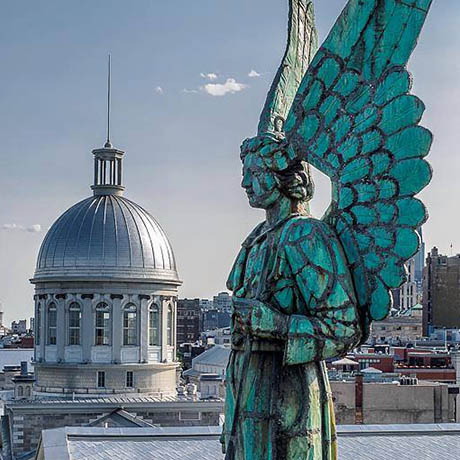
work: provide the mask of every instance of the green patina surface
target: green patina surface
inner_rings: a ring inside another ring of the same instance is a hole
[[[242,146],[243,182],[251,206],[265,209],[268,218],[246,238],[230,275],[227,287],[233,291],[232,352],[227,371],[226,419],[222,439],[227,460],[336,460],[337,452],[333,405],[324,360],[344,355],[367,338],[371,321],[387,317],[391,307],[391,290],[405,281],[404,263],[417,252],[419,241],[416,229],[425,222],[427,215],[424,204],[415,197],[431,180],[431,168],[425,160],[432,143],[431,133],[419,125],[424,109],[423,103],[410,93],[411,79],[406,69],[432,0],[350,0],[318,52],[312,1],[308,0],[290,0],[288,47],[260,118],[258,136],[245,141]],[[314,193],[308,165],[314,166],[330,177],[332,184],[331,206],[321,221],[310,216],[308,203]]]

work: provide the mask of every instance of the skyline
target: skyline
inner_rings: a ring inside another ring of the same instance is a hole
[[[0,132],[3,143],[0,165],[4,199],[0,203],[0,296],[7,321],[33,315],[33,289],[27,280],[32,277],[39,246],[48,227],[70,206],[91,194],[92,150],[105,142],[107,52],[112,53],[112,143],[125,151],[125,196],[142,205],[158,220],[170,238],[184,284],[179,293],[180,297],[210,297],[225,289],[225,281],[241,242],[264,215],[250,208],[240,184],[239,144],[255,132],[262,104],[285,47],[287,1],[236,0],[230,5],[208,0],[192,5],[185,1],[155,7],[150,1],[140,0],[129,7],[121,1],[95,3],[85,0],[77,5],[53,1],[23,9],[22,2],[7,1],[1,24],[0,52],[5,65],[0,92],[3,108],[0,112]],[[423,228],[428,251],[435,244],[441,252],[450,254],[450,244],[460,252],[459,218],[449,214],[450,196],[460,196],[460,183],[455,180],[460,161],[455,155],[455,128],[460,121],[460,109],[450,102],[460,95],[459,25],[460,5],[452,0],[445,0],[442,6],[436,1],[409,67],[414,77],[414,93],[425,102],[427,109],[423,124],[432,130],[436,140],[429,158],[434,170],[434,180],[422,196],[432,217]],[[322,41],[346,0],[316,1],[317,24]],[[327,206],[329,190],[326,179],[318,177],[313,212],[317,218]]]

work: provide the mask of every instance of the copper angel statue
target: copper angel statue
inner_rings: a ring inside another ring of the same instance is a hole
[[[342,356],[367,339],[371,321],[385,319],[391,307],[391,289],[400,286],[405,279],[404,263],[418,250],[419,238],[415,230],[428,218],[423,202],[413,197],[429,183],[432,169],[424,159],[433,141],[430,132],[419,125],[424,109],[423,103],[410,93],[411,79],[406,66],[427,15],[432,0],[350,0],[326,40],[318,51],[312,1],[308,0],[290,0],[289,35],[287,50],[270,91],[260,120],[257,137],[245,141],[242,146],[243,182],[250,206],[266,210],[266,221],[257,226],[243,244],[229,278],[228,288],[233,291],[232,350],[227,372],[226,418],[222,438],[227,460],[333,460],[338,457],[333,404],[324,360]],[[314,190],[309,164],[331,177],[333,198],[326,215],[320,220],[310,216],[309,205]]]

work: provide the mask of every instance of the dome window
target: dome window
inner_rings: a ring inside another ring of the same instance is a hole
[[[159,321],[159,308],[156,304],[152,304],[149,309],[149,346],[160,346]]]
[[[173,310],[171,305],[170,303],[168,307],[167,320],[167,343],[169,346],[173,346]]]
[[[123,346],[137,346],[137,309],[135,305],[129,304],[124,308],[123,315]]]
[[[110,324],[111,320],[110,316],[110,307],[105,303],[99,303],[96,308],[95,327],[95,346],[110,345]]]
[[[57,339],[57,311],[55,303],[51,303],[48,307],[47,324],[47,345],[56,345]]]
[[[69,327],[68,344],[71,345],[80,345],[80,339],[81,317],[81,309],[79,304],[75,302],[70,304],[68,318],[68,329]]]

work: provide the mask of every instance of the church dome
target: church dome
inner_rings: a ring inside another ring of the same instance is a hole
[[[88,198],[74,205],[55,222],[46,235],[40,250],[34,279],[38,281],[52,279],[131,279],[178,281],[175,261],[172,249],[165,233],[155,219],[140,206],[125,198],[114,194],[102,194]]]

